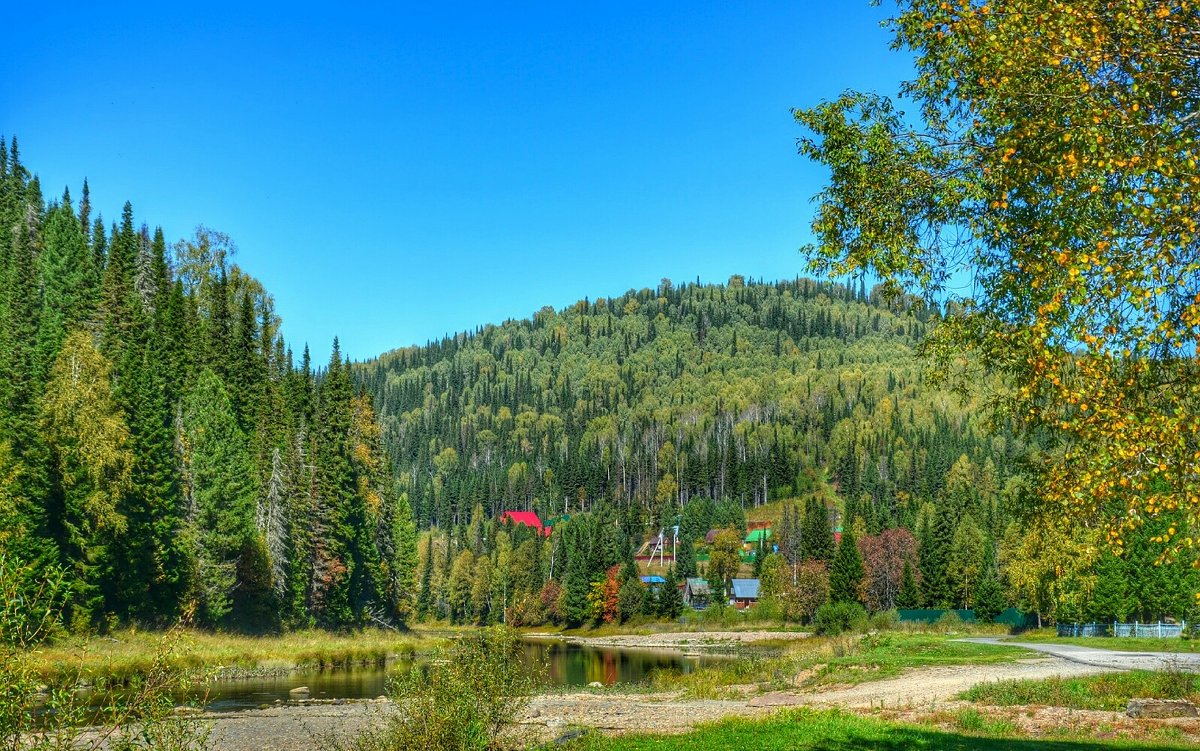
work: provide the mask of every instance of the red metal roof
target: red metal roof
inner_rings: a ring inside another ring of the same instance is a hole
[[[544,528],[541,521],[535,512],[529,511],[504,511],[501,517],[501,521],[510,521],[515,524],[521,524],[534,529],[547,533],[551,530]]]

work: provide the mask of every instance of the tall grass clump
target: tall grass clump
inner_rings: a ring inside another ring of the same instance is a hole
[[[329,738],[324,745],[331,751],[389,751],[399,749],[424,749],[428,751],[482,751],[496,747],[502,742],[515,743],[519,734],[512,726],[533,695],[544,683],[545,667],[526,663],[517,633],[502,626],[464,635],[448,648],[438,652],[428,666],[414,669],[393,681],[389,690],[396,707],[382,726],[364,731],[347,742]]]

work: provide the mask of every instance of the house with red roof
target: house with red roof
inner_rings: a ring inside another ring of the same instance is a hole
[[[533,529],[537,530],[542,534],[547,536],[551,533],[551,529],[544,526],[536,513],[531,511],[519,511],[505,510],[500,519],[501,523],[509,522],[515,525],[521,524]]]

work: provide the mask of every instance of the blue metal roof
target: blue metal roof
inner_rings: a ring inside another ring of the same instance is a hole
[[[640,576],[642,582],[648,584],[664,584],[666,580],[663,577],[655,575],[648,576]]]
[[[742,579],[736,578],[731,580],[733,591],[733,597],[737,599],[757,599],[759,595],[759,579]]]

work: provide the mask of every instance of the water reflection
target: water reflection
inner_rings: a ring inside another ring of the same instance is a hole
[[[686,656],[676,651],[665,651],[593,647],[553,640],[527,640],[522,643],[523,654],[529,662],[546,661],[549,682],[554,686],[581,687],[597,682],[607,685],[644,682],[656,670],[694,671],[707,662],[725,659],[719,656]],[[397,660],[385,666],[362,666],[293,673],[282,676],[236,679],[215,681],[207,686],[207,705],[210,710],[223,711],[255,707],[289,699],[290,690],[303,686],[309,689],[308,699],[355,699],[374,698],[386,693],[388,679],[421,664],[420,660]]]

